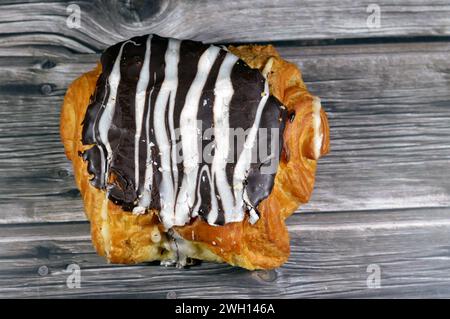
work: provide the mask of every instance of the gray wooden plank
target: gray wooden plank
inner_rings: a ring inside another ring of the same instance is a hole
[[[331,130],[331,153],[320,161],[315,190],[311,202],[302,207],[300,211],[352,211],[415,207],[450,207],[450,146],[448,142],[450,137],[450,76],[450,43],[435,43],[393,44],[381,47],[376,45],[354,45],[319,47],[297,47],[283,46],[278,49],[284,56],[300,65],[310,90],[323,98],[323,104],[329,115]],[[52,56],[0,57],[0,71],[2,78],[0,85],[0,223],[53,222],[84,220],[82,205],[73,180],[71,165],[65,158],[58,132],[60,106],[65,89],[74,78],[94,66],[99,55],[80,55],[63,52]],[[49,92],[41,88],[46,85],[50,86]]]
[[[373,11],[369,7],[374,2],[370,0],[355,1],[351,0],[310,0],[302,1],[294,0],[274,1],[270,0],[194,1],[171,0],[145,1],[79,1],[61,2],[31,1],[31,3],[16,0],[0,5],[0,46],[7,48],[13,46],[39,46],[44,45],[63,46],[73,51],[89,53],[129,37],[146,33],[158,33],[162,35],[194,39],[211,42],[240,42],[325,39],[428,36],[450,36],[450,3],[442,0],[430,0],[425,3],[420,0],[401,0],[397,1],[381,0],[375,1],[381,12],[379,27],[369,28],[367,21]],[[81,28],[69,28],[66,23],[68,16],[67,7],[69,3],[79,5],[81,12]]]
[[[94,253],[90,243],[87,223],[67,223],[0,226],[0,297],[28,297],[32,298],[55,297],[150,297],[163,298],[176,296],[180,298],[226,298],[267,298],[366,297],[370,298],[389,297],[395,298],[450,297],[450,276],[448,272],[450,265],[450,208],[436,208],[432,209],[413,209],[380,211],[376,213],[364,212],[357,214],[346,212],[327,214],[306,213],[293,216],[289,222],[292,248],[290,260],[277,270],[252,272],[224,265],[206,263],[186,269],[164,268],[156,264],[127,266],[109,265]],[[65,285],[68,275],[67,266],[74,263],[81,267],[81,288],[70,289]],[[377,265],[381,271],[379,288],[367,288],[368,265]]]

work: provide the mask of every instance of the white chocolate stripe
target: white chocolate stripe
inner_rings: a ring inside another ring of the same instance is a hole
[[[245,141],[244,146],[235,167],[233,177],[233,184],[234,194],[236,201],[235,207],[231,214],[225,214],[225,223],[234,222],[243,220],[244,216],[243,205],[244,193],[243,184],[244,180],[247,176],[247,173],[251,163],[252,157],[252,148],[254,147],[261,118],[263,110],[269,97],[269,86],[266,78],[264,86],[264,93],[258,105],[254,122]]]
[[[177,196],[175,223],[177,225],[183,225],[190,220],[189,213],[195,202],[195,195],[197,180],[198,167],[200,158],[199,157],[198,141],[199,137],[199,129],[197,125],[197,114],[201,96],[212,67],[216,60],[220,51],[219,47],[211,46],[201,55],[198,63],[196,75],[192,83],[186,96],[185,102],[180,115],[180,130],[183,155],[183,160],[184,174],[180,190]]]
[[[172,50],[172,52],[176,58],[172,63],[174,63],[173,69],[177,73],[175,74],[176,82],[174,85],[174,89],[170,92],[169,97],[169,105],[167,122],[169,126],[170,139],[171,143],[171,163],[173,179],[174,195],[173,200],[171,206],[175,207],[176,194],[178,185],[178,178],[177,155],[177,145],[176,135],[174,127],[174,112],[178,82],[179,81],[178,76],[179,51],[180,49],[181,41],[173,39],[169,39],[169,44],[168,51]],[[170,42],[177,42],[177,47],[170,48]],[[175,209],[173,207],[173,219],[175,220]],[[174,224],[177,225],[175,221]]]
[[[139,201],[139,205],[138,212],[145,212],[145,209],[149,207],[151,203],[151,193],[153,182],[153,166],[154,164],[152,159],[153,149],[154,143],[150,141],[151,117],[151,100],[153,95],[154,85],[149,93],[148,102],[148,109],[146,119],[146,139],[147,149],[145,176],[144,185],[142,193],[142,196]],[[156,73],[155,71],[153,83],[156,83]]]
[[[107,181],[108,177],[109,169],[112,157],[112,152],[110,144],[108,138],[108,134],[112,121],[114,115],[117,95],[117,92],[121,77],[120,70],[120,63],[124,46],[128,43],[132,43],[135,45],[139,45],[133,41],[129,40],[122,44],[110,74],[108,78],[109,88],[109,95],[108,100],[103,113],[100,119],[98,128],[101,142],[105,145],[107,152],[107,160],[105,176],[105,185],[107,185]]]
[[[173,39],[169,39],[167,50],[165,56],[165,77],[155,102],[154,113],[154,119],[153,124],[155,133],[156,141],[158,145],[160,153],[162,178],[160,186],[160,199],[161,207],[160,216],[166,229],[171,228],[174,224],[174,207],[175,195],[174,182],[172,178],[172,172],[171,157],[172,155],[170,142],[166,132],[165,122],[165,116],[167,104],[169,101],[169,116],[173,115],[173,110],[178,83],[178,66],[180,45],[181,41]],[[169,123],[170,135],[174,135],[173,131],[173,119],[169,119]],[[170,127],[172,121],[172,129]]]
[[[207,215],[207,222],[211,225],[215,225],[217,220],[218,214],[218,206],[217,199],[215,194],[214,181],[214,176],[211,176],[209,169],[207,165],[203,165],[200,171],[199,175],[199,179],[198,183],[197,190],[198,201],[194,209],[193,218],[197,214],[201,204],[201,199],[200,188],[203,177],[203,173],[206,173],[206,177],[209,183],[210,189],[211,208]]]
[[[135,146],[134,148],[135,152],[134,156],[135,172],[135,189],[138,190],[139,186],[139,150],[140,140],[144,110],[145,108],[146,92],[149,81],[150,75],[150,70],[149,70],[151,50],[151,42],[152,36],[148,35],[146,43],[146,48],[144,60],[140,73],[136,88],[135,103],[135,120],[136,126],[134,142]]]
[[[141,191],[141,196],[139,200],[138,206],[133,209],[133,213],[138,214],[142,214],[146,212],[146,208],[150,207],[151,201],[151,190],[153,182],[153,163],[152,158],[153,148],[154,144],[150,140],[150,126],[151,104],[151,100],[153,93],[154,88],[153,86],[149,94],[148,103],[148,109],[146,117],[146,138],[147,152],[145,166],[146,164],[145,172],[145,176],[143,188]],[[154,73],[155,77],[156,79],[156,73]]]
[[[238,57],[228,52],[220,68],[214,89],[215,97],[213,109],[214,125],[214,143],[215,141],[214,156],[211,168],[212,175],[219,194],[225,216],[232,214],[234,206],[234,200],[232,192],[226,176],[226,167],[230,145],[229,144],[230,141],[229,136],[230,132],[229,115],[229,106],[234,93],[233,86],[231,80],[231,72],[235,64],[238,60]]]
[[[313,139],[313,145],[314,157],[317,161],[320,158],[321,154],[321,149],[323,141],[323,133],[320,132],[321,126],[321,101],[319,97],[314,96],[313,99],[312,105],[313,115],[313,128],[314,132]]]

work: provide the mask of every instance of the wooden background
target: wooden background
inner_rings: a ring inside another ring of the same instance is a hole
[[[284,297],[450,297],[450,0],[390,0],[218,1],[74,1],[81,9],[81,29],[66,26],[68,2],[2,0],[0,4],[0,297],[142,297],[173,298],[196,297]],[[71,81],[94,66],[104,48],[120,40],[151,32],[163,35],[220,43],[274,43],[284,57],[300,65],[310,91],[321,97],[330,120],[332,153],[320,161],[313,199],[289,220],[292,248],[291,258],[284,266],[276,270],[251,272],[225,265],[206,263],[187,269],[164,268],[157,265],[116,266],[108,264],[93,251],[79,193],[76,189],[70,163],[65,158],[58,131],[60,108],[65,90]],[[81,288],[69,289],[66,284],[68,264],[81,266]],[[368,6],[372,2],[381,8],[380,28],[367,28]],[[381,288],[369,288],[366,281],[373,263],[381,269]]]

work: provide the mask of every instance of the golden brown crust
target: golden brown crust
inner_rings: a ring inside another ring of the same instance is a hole
[[[257,68],[268,75],[271,94],[283,102],[290,112],[295,112],[295,117],[292,122],[288,120],[284,133],[284,145],[272,192],[268,197],[259,204],[260,219],[253,225],[246,220],[221,226],[212,226],[198,218],[192,224],[175,228],[178,234],[182,236],[189,245],[189,257],[218,262],[224,261],[230,264],[250,269],[266,269],[278,267],[287,260],[289,253],[289,238],[285,223],[285,219],[292,214],[299,205],[308,201],[312,192],[317,161],[313,149],[313,97],[307,90],[301,78],[301,73],[295,65],[282,59],[272,45],[267,46],[249,46],[229,47],[230,51],[238,56],[253,68]],[[83,198],[86,214],[91,223],[92,240],[98,253],[114,263],[135,263],[154,260],[169,260],[174,258],[174,252],[170,248],[170,239],[164,234],[155,210],[143,215],[137,215],[124,211],[118,206],[107,200],[105,192],[97,189],[90,184],[86,164],[78,154],[88,148],[81,143],[82,122],[92,93],[94,92],[97,79],[102,70],[99,64],[96,69],[83,75],[72,83],[65,96],[61,117],[61,134],[67,157],[73,161],[76,182]],[[322,108],[320,114],[323,139],[320,154],[326,154],[329,149],[329,132],[327,118]]]

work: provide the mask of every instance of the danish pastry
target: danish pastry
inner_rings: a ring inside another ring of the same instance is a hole
[[[308,201],[313,189],[317,160],[329,151],[329,130],[327,118],[319,99],[308,92],[297,67],[281,58],[273,46],[250,45],[221,47],[188,40],[180,40],[145,34],[117,44],[105,50],[97,67],[75,80],[67,90],[61,112],[60,132],[66,155],[73,163],[75,180],[82,196],[87,217],[90,222],[93,243],[98,253],[113,263],[139,263],[159,260],[162,264],[184,266],[196,259],[227,263],[249,269],[269,269],[281,266],[289,257],[289,239],[285,221],[300,205]]]

